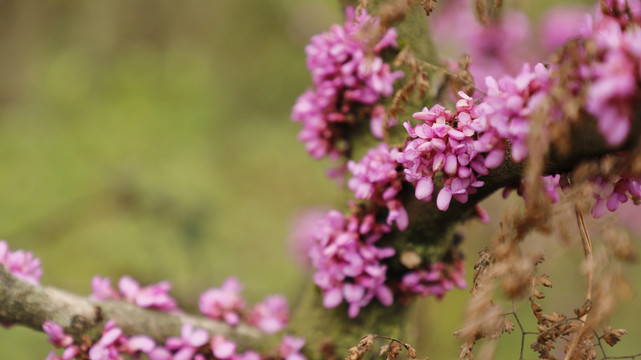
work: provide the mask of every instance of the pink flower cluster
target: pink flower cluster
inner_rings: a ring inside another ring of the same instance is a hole
[[[222,320],[233,326],[239,325],[241,318],[241,313],[245,310],[246,304],[240,293],[244,289],[239,281],[233,277],[226,279],[220,288],[210,288],[201,294],[199,300],[199,310],[205,315],[215,320]]]
[[[313,243],[309,253],[312,264],[317,270],[314,276],[314,282],[323,290],[323,305],[327,308],[333,308],[337,306],[344,300],[349,304],[348,313],[349,317],[356,317],[362,307],[366,306],[375,297],[383,304],[389,307],[393,302],[393,294],[389,287],[385,285],[387,266],[382,264],[381,260],[393,256],[395,252],[393,248],[387,247],[382,248],[374,246],[382,235],[390,231],[388,226],[376,223],[373,214],[368,214],[361,218],[356,215],[352,215],[346,218],[343,214],[335,210],[331,210],[320,220],[312,233]]]
[[[451,111],[445,109],[439,105],[434,105],[432,109],[424,108],[422,112],[414,113],[413,118],[423,121],[413,129],[408,121],[404,125],[413,140],[409,141],[402,152],[395,152],[396,161],[404,165],[405,179],[415,185],[415,194],[418,199],[426,201],[431,200],[434,189],[434,179],[437,174],[442,175],[443,186],[437,197],[437,205],[439,209],[445,211],[449,206],[452,196],[461,202],[466,202],[468,194],[474,193],[476,188],[483,185],[482,181],[477,180],[477,174],[487,174],[484,157],[475,148],[474,132],[468,125],[469,121],[459,121],[455,125],[455,118]]]
[[[140,307],[175,313],[179,311],[176,301],[167,294],[171,287],[170,282],[165,281],[142,288],[131,276],[123,276],[118,283],[119,292],[112,288],[110,279],[106,277],[95,276],[92,280],[92,286],[93,294],[89,297],[94,300],[101,301],[110,299],[127,301]],[[246,307],[246,302],[240,295],[243,286],[234,278],[230,277],[223,284],[221,288],[211,288],[202,293],[199,300],[200,311],[205,315],[214,320],[222,320],[233,326],[240,324]],[[289,316],[287,300],[283,296],[277,295],[272,295],[256,305],[250,310],[246,320],[249,324],[266,333],[275,333],[285,328],[289,320]]]
[[[400,71],[392,72],[389,65],[385,63],[379,55],[385,48],[396,47],[396,33],[394,29],[387,30],[378,38],[379,19],[368,15],[365,9],[357,15],[352,7],[346,9],[346,20],[343,26],[333,25],[328,32],[313,36],[310,43],[305,49],[307,56],[307,66],[311,73],[314,88],[308,90],[299,97],[293,108],[291,117],[293,121],[302,123],[303,127],[298,136],[299,140],[305,143],[306,150],[315,158],[329,157],[335,159],[346,152],[345,132],[356,120],[353,115],[358,107],[373,105],[383,97],[392,95],[394,81],[404,75]],[[382,127],[386,126],[383,107],[375,107],[369,110],[373,132],[377,136],[382,136]]]
[[[4,266],[7,270],[17,277],[34,285],[39,285],[39,280],[43,273],[41,267],[41,263],[39,258],[34,257],[33,252],[22,250],[10,251],[8,244],[5,240],[0,240],[0,265]]]
[[[226,279],[220,288],[211,288],[202,293],[199,300],[199,308],[202,313],[212,319],[217,320],[222,320],[233,326],[240,324],[247,304],[240,294],[243,288],[241,284],[233,277]],[[269,296],[261,302],[254,305],[247,315],[245,320],[251,325],[266,333],[275,333],[285,328],[289,320],[289,316],[287,300],[283,296],[277,295]]]
[[[305,343],[305,339],[301,337],[302,338],[297,338],[286,334],[283,338],[278,348],[278,352],[281,358],[285,360],[306,360],[306,357],[300,352],[303,347]]]
[[[394,159],[386,143],[381,143],[376,148],[370,149],[362,159],[357,163],[353,161],[348,161],[347,166],[348,170],[352,173],[352,177],[348,182],[347,187],[353,191],[356,198],[363,200],[368,200],[377,205],[388,207],[387,224],[391,226],[394,221],[399,230],[405,230],[409,222],[408,214],[402,204],[396,197],[402,189],[402,180],[400,173],[397,169],[399,165]]]
[[[469,109],[474,122],[470,126],[479,133],[479,138],[475,145],[476,150],[487,154],[485,166],[490,169],[496,168],[503,162],[506,149],[511,144],[510,150],[512,159],[517,162],[523,161],[527,155],[527,137],[529,133],[529,125],[530,117],[542,100],[547,95],[551,85],[550,72],[543,64],[537,64],[533,71],[527,62],[516,77],[505,75],[497,81],[491,77],[486,78],[488,93],[474,109]]]
[[[287,300],[281,295],[272,295],[265,298],[262,302],[255,304],[248,314],[247,322],[257,328],[266,333],[275,333],[283,329],[287,324],[289,320],[289,312]]]
[[[100,339],[92,344],[87,344],[75,345],[72,336],[65,333],[61,326],[50,321],[43,322],[43,329],[49,336],[49,342],[58,348],[65,348],[60,357],[52,350],[45,360],[69,360],[75,358],[86,358],[92,360],[119,360],[123,359],[122,354],[128,354],[136,357],[143,353],[148,355],[151,360],[162,360],[159,358],[152,358],[151,355],[156,348],[154,340],[147,336],[141,335],[126,337],[120,328],[116,327],[114,321],[108,321],[105,325]]]
[[[221,335],[211,336],[206,330],[194,328],[192,324],[186,323],[182,324],[180,337],[171,337],[166,340],[165,345],[157,345],[153,339],[144,335],[138,335],[130,337],[125,336],[112,320],[107,322],[99,340],[91,344],[84,343],[76,346],[72,337],[64,332],[61,326],[50,321],[45,321],[42,328],[49,336],[49,342],[58,348],[65,348],[60,356],[56,355],[55,350],[50,352],[46,360],[69,360],[75,358],[80,358],[94,360],[122,360],[125,354],[138,358],[144,353],[150,360],[204,360],[208,359],[227,360],[262,360],[260,354],[250,350],[237,354],[237,344]],[[306,360],[300,351],[305,342],[304,338],[296,338],[289,336],[284,336],[278,348],[280,358],[286,360]]]
[[[127,301],[140,307],[145,308],[168,312],[178,312],[179,310],[176,302],[168,293],[171,288],[171,284],[167,281],[163,281],[146,287],[141,287],[139,283],[128,275],[122,276],[118,283],[118,287],[119,293],[111,287],[111,280],[107,277],[102,277],[97,275],[92,278],[91,286],[93,293],[90,298],[94,300],[101,301],[110,299]]]
[[[462,203],[467,202],[468,197],[484,184],[478,177],[488,174],[488,169],[496,168],[504,162],[506,149],[510,148],[512,159],[517,162],[523,161],[527,155],[527,136],[529,132],[529,118],[550,87],[549,72],[542,64],[537,64],[533,71],[527,63],[516,77],[504,76],[497,82],[493,77],[486,77],[488,93],[479,104],[475,104],[474,99],[459,91],[461,98],[456,105],[457,115],[439,105],[414,114],[413,118],[423,121],[413,129],[408,121],[404,125],[412,139],[407,143],[403,151],[395,153],[395,159],[405,167],[406,180],[415,185],[415,194],[418,199],[428,201],[432,199],[435,178],[440,175],[443,185],[436,199],[437,208],[444,211],[448,209],[452,197]]]
[[[191,323],[184,323],[181,328],[181,337],[171,337],[167,339],[164,346],[159,346],[152,350],[148,355],[151,360],[171,360],[180,359],[191,360],[189,359],[199,360],[212,359],[211,354],[215,359],[226,360],[260,360],[260,356],[256,353],[252,351],[248,351],[242,354],[236,354],[236,344],[223,336],[219,335],[210,336],[208,332],[202,329],[195,329]]]
[[[592,28],[583,35],[594,40],[598,49],[597,61],[593,62],[583,71],[583,75],[590,83],[586,103],[586,110],[596,117],[599,129],[602,133],[607,143],[612,146],[620,145],[627,139],[630,129],[633,112],[633,105],[639,100],[638,84],[641,79],[641,6],[639,1],[630,1],[632,10],[636,8],[638,12],[632,20],[621,10],[621,1],[612,1],[614,7],[612,14],[621,13],[620,17],[605,15],[598,16]]]
[[[641,177],[633,177],[624,175],[620,177],[608,179],[604,179],[600,177],[594,180],[594,195],[596,202],[592,209],[592,217],[599,218],[604,214],[606,209],[613,212],[617,210],[619,204],[627,202],[631,198],[637,206],[641,201]]]
[[[423,269],[412,271],[404,275],[399,286],[400,291],[407,294],[418,294],[422,296],[433,295],[440,299],[444,296],[446,292],[456,287],[462,289],[466,288],[467,284],[464,278],[464,261],[460,259],[451,264],[440,262],[430,264],[427,269]]]

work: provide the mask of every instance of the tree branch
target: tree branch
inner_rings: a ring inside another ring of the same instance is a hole
[[[113,320],[127,335],[146,334],[161,344],[170,336],[180,336],[180,330],[183,323],[190,323],[213,334],[222,335],[234,341],[241,347],[261,347],[257,344],[264,340],[262,332],[245,325],[234,327],[204,318],[190,315],[176,315],[141,308],[129,303],[118,301],[95,302],[74,294],[51,287],[42,287],[33,285],[13,276],[4,266],[0,265],[0,322],[4,322],[23,325],[41,331],[44,321],[49,320],[61,325],[67,333],[73,336],[78,341],[85,335],[95,339],[99,337],[106,321]]]

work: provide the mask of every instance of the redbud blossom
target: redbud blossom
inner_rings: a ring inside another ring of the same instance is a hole
[[[41,267],[41,263],[39,258],[34,257],[32,252],[23,250],[10,251],[8,244],[5,240],[0,240],[0,264],[2,265],[15,276],[34,285],[39,285],[39,280],[43,273]]]
[[[379,18],[368,15],[366,9],[357,14],[351,6],[346,11],[346,22],[342,25],[333,25],[328,32],[313,36],[310,43],[305,50],[307,54],[307,66],[310,71],[314,88],[306,91],[298,99],[292,110],[291,120],[302,123],[303,127],[298,136],[299,141],[303,142],[307,151],[316,159],[326,156],[336,159],[347,151],[345,140],[345,132],[356,120],[353,115],[356,109],[360,107],[373,105],[382,98],[392,95],[394,81],[404,75],[399,71],[392,72],[389,65],[383,62],[380,52],[387,48],[396,47],[396,33],[393,28],[387,29],[380,38],[375,38],[379,24]],[[384,108],[379,105],[369,109],[370,125],[373,135],[381,139],[385,127],[389,126],[393,119],[386,119]]]

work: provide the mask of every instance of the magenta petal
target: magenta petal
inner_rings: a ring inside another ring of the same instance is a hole
[[[447,174],[452,175],[456,174],[458,163],[456,155],[452,154],[448,154],[446,157],[444,166],[444,170]]]
[[[190,345],[195,347],[199,347],[207,343],[209,339],[209,335],[208,332],[202,329],[197,329],[193,331],[188,340]]]
[[[224,320],[229,324],[234,326],[239,324],[240,323],[240,319],[239,315],[235,312],[231,311],[227,312],[223,315]]]
[[[236,350],[236,344],[233,342],[226,339],[222,336],[214,336],[212,340],[211,348],[216,358],[221,359],[225,359],[229,358],[233,356]]]
[[[114,343],[122,334],[122,330],[119,328],[113,328],[102,335],[102,337],[99,341],[98,343],[99,345],[108,346]]]
[[[78,354],[79,350],[77,346],[69,346],[71,347],[67,347],[63,352],[61,356],[62,360],[70,360],[72,359]]]
[[[268,317],[260,320],[257,326],[260,330],[264,332],[264,333],[271,334],[275,333],[283,329],[284,327],[283,323],[279,319],[272,317]]]
[[[356,302],[360,301],[363,297],[365,293],[365,289],[361,286],[354,284],[353,284],[348,283],[343,285],[343,292],[345,300],[350,303]]]
[[[452,192],[450,188],[443,188],[439,193],[437,199],[437,205],[438,209],[442,211],[446,211],[448,209],[452,196]]]
[[[337,306],[341,303],[342,299],[342,293],[340,288],[334,288],[325,292],[323,298],[323,306],[327,308],[333,308]]]
[[[359,315],[360,309],[360,304],[357,302],[350,303],[350,304],[348,308],[348,315],[350,318],[354,318]]]
[[[170,352],[162,347],[158,347],[151,351],[147,356],[148,356],[150,360],[172,360],[172,356]]]
[[[617,195],[619,193],[613,193],[608,199],[606,203],[606,206],[608,210],[612,212],[616,211],[618,207],[620,202]]]
[[[387,286],[382,285],[378,287],[376,291],[376,295],[379,300],[382,304],[386,306],[390,306],[393,302],[393,295],[391,291]]]
[[[502,164],[504,160],[505,156],[505,154],[503,150],[499,149],[493,149],[487,156],[485,160],[485,166],[490,169],[492,169],[496,168]]]
[[[600,218],[605,213],[606,207],[606,203],[605,199],[598,199],[592,209],[591,213],[594,218]]]
[[[181,349],[173,356],[172,360],[192,360],[193,357],[195,352],[195,349],[188,347],[186,347]]]
[[[420,200],[424,200],[429,199],[433,192],[434,188],[433,181],[431,177],[422,177],[418,182],[416,186],[415,193],[416,198]]]
[[[140,289],[139,283],[129,276],[125,275],[119,280],[118,287],[121,293],[129,300],[133,300]]]
[[[527,156],[528,152],[527,145],[522,141],[516,141],[512,143],[511,154],[514,161],[519,162],[523,161]]]
[[[133,352],[140,351],[147,353],[154,349],[155,345],[154,340],[147,336],[143,335],[138,335],[130,338],[127,342],[127,346],[129,350]]]

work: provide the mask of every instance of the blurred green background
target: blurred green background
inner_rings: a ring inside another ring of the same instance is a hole
[[[271,293],[285,293],[293,303],[307,276],[295,263],[287,245],[292,216],[309,206],[336,205],[342,194],[324,175],[328,163],[312,161],[295,138],[300,126],[289,121],[289,111],[297,96],[310,84],[303,50],[311,35],[323,31],[342,18],[337,0],[198,1],[132,0],[92,1],[0,1],[0,174],[0,188],[0,236],[8,240],[11,249],[27,248],[41,258],[45,272],[41,282],[82,294],[90,293],[90,278],[96,273],[116,280],[126,273],[146,284],[168,279],[175,285],[172,293],[186,309],[197,309],[197,294],[234,274],[247,287],[243,293],[251,304]],[[441,302],[426,298],[416,307],[415,326],[419,353],[435,359],[457,357],[459,342],[450,335],[459,327],[467,291],[454,291]],[[583,296],[579,266],[581,249],[551,248],[571,260],[545,265],[560,275],[561,291],[555,290],[557,311],[571,312]],[[42,359],[50,349],[43,334],[19,327],[0,331],[0,359]],[[490,225],[470,224],[465,227],[469,274],[478,252],[496,231],[504,202],[494,198],[487,202],[494,219]],[[624,337],[621,353],[637,352],[633,338],[641,340],[641,327],[630,321],[629,311],[641,311],[638,299],[631,301],[615,327],[637,327],[637,331]],[[519,338],[500,341],[501,358],[517,358]],[[537,13],[545,2],[512,2]],[[634,282],[639,285],[638,268],[629,268]]]

